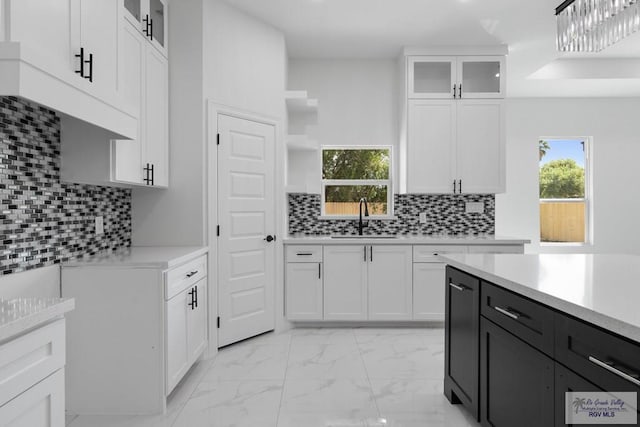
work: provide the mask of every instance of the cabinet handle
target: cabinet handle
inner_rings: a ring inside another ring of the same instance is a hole
[[[593,363],[620,377],[640,387],[640,380],[638,379],[640,375],[634,373],[630,374],[624,372],[614,367],[612,362],[603,362],[596,358],[592,356],[588,356],[588,360]]]
[[[194,288],[194,302],[196,309],[198,306],[198,294],[197,292],[198,288],[196,285]]]
[[[494,309],[500,313],[511,318],[518,321],[521,316],[521,314],[514,312],[508,308],[503,308],[496,306],[495,305]]]
[[[151,168],[149,163],[146,163],[146,165],[143,169],[145,173],[145,179],[144,177],[143,182],[144,180],[146,185],[151,185],[151,181],[150,174]]]
[[[453,97],[455,100],[456,96],[456,89],[457,85],[455,83],[453,86]]]
[[[456,181],[454,178],[453,183],[453,193],[456,194]]]
[[[298,256],[312,256],[313,254],[309,252],[299,252],[295,254]]]
[[[145,22],[145,27],[143,30],[146,36],[153,40],[153,19],[149,17],[148,13],[143,20],[144,24]]]
[[[462,181],[461,179],[457,182],[459,182],[459,194],[462,194]]]
[[[84,56],[84,48],[80,47],[80,54],[76,54],[75,57],[80,59],[79,60],[80,69],[75,71],[75,73],[80,75],[80,76],[84,78],[85,77],[84,72],[84,67],[85,61]]]
[[[467,287],[460,285],[458,285],[452,282],[449,282],[449,286],[450,286],[457,290],[462,292],[468,289]]]
[[[462,99],[462,82],[459,86],[459,99]]]
[[[195,304],[194,295],[194,288],[192,288],[188,293],[191,297],[191,302],[188,303],[188,304],[191,308],[193,310],[196,303]]]
[[[373,262],[373,248],[374,247],[370,246],[370,261]]]
[[[318,263],[318,278],[321,279],[321,263]]]
[[[89,72],[88,75],[84,76],[87,79],[91,82],[93,82],[93,53],[90,53],[89,55],[89,59],[88,61],[84,61],[88,64],[89,68]]]
[[[150,169],[151,175],[151,184],[152,186],[155,185],[154,182],[154,164],[151,164],[151,171]]]
[[[367,249],[365,245],[364,247],[364,259],[363,259],[365,263],[367,260]]]
[[[187,274],[186,275],[187,278],[189,278],[197,274],[198,272],[198,270],[194,270],[196,271],[192,271]]]

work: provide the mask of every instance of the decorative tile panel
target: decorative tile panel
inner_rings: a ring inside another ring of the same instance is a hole
[[[131,190],[60,182],[60,120],[55,112],[26,100],[14,97],[0,97],[0,273],[5,274],[41,267],[80,257],[84,255],[113,250],[131,245]],[[104,234],[96,235],[94,231],[95,216],[104,216]]]
[[[495,233],[495,195],[477,195],[473,194],[453,195],[398,194],[394,196],[394,220],[369,220],[369,226],[364,229],[364,235],[390,234],[395,235],[490,235]],[[317,194],[297,194],[288,194],[289,233],[293,235],[306,235],[311,236],[340,234],[353,235],[357,234],[358,220],[319,219],[321,211],[321,196]],[[482,202],[484,206],[484,213],[465,213],[465,202]],[[424,225],[419,222],[420,212],[426,213],[427,221]]]

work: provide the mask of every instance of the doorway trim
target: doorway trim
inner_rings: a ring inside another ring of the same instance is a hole
[[[285,148],[282,121],[274,117],[218,103],[212,100],[206,100],[206,144],[207,172],[205,177],[207,190],[207,199],[205,205],[205,232],[209,249],[208,264],[209,291],[208,312],[208,337],[209,343],[206,357],[216,356],[218,349],[218,330],[217,326],[218,306],[218,254],[216,230],[216,226],[219,222],[218,215],[217,164],[218,158],[216,149],[218,129],[218,115],[224,115],[274,126],[275,135],[274,154],[274,208],[277,236],[274,261],[275,267],[274,302],[275,332],[285,329],[284,310],[284,294],[283,239],[285,235],[283,213],[285,201],[284,196],[285,169],[284,164]],[[283,114],[285,112],[283,99]]]

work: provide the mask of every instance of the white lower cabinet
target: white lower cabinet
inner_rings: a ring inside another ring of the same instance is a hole
[[[286,318],[293,321],[431,321],[444,322],[445,304],[445,264],[438,259],[437,254],[456,253],[524,253],[524,245],[504,243],[468,245],[457,244],[409,245],[394,244],[364,245],[286,245]]]
[[[171,392],[190,367],[202,353],[206,344],[206,306],[205,281],[201,280],[195,285],[185,289],[166,302],[167,358],[167,394]]]
[[[444,321],[445,295],[445,290],[443,285],[445,282],[445,263],[413,263],[413,320]]]
[[[335,246],[324,246],[323,251],[324,273],[324,290],[323,294],[324,304],[324,320],[367,320],[367,246],[359,245],[337,245]]]
[[[369,246],[368,277],[368,319],[373,320],[412,320],[412,246]]]
[[[61,319],[41,327],[1,345],[0,350],[0,425],[8,427],[65,427],[65,382],[64,378],[65,352],[65,321]]]
[[[203,353],[207,344],[207,256],[187,253],[178,256],[179,265],[167,269],[152,261],[153,255],[142,254],[138,256],[145,261],[120,266],[118,259],[112,263],[66,266],[62,268],[62,296],[76,298],[76,309],[67,316],[67,351],[66,388],[67,409],[74,414],[123,414],[132,415],[157,414],[165,411],[167,397],[193,364]]]
[[[64,369],[61,369],[35,385],[11,401],[0,407],[0,418],[2,427],[65,427],[65,400],[64,377]]]
[[[286,311],[288,320],[323,320],[323,295],[322,272],[322,262],[305,263],[288,262],[286,268]]]

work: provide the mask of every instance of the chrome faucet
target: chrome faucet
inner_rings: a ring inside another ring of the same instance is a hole
[[[359,214],[358,233],[359,235],[363,235],[363,229],[364,227],[368,227],[368,221],[364,222],[363,221],[363,216],[362,207],[364,203],[364,216],[367,217],[369,216],[368,208],[367,199],[363,197],[363,198],[360,199],[359,204]]]

